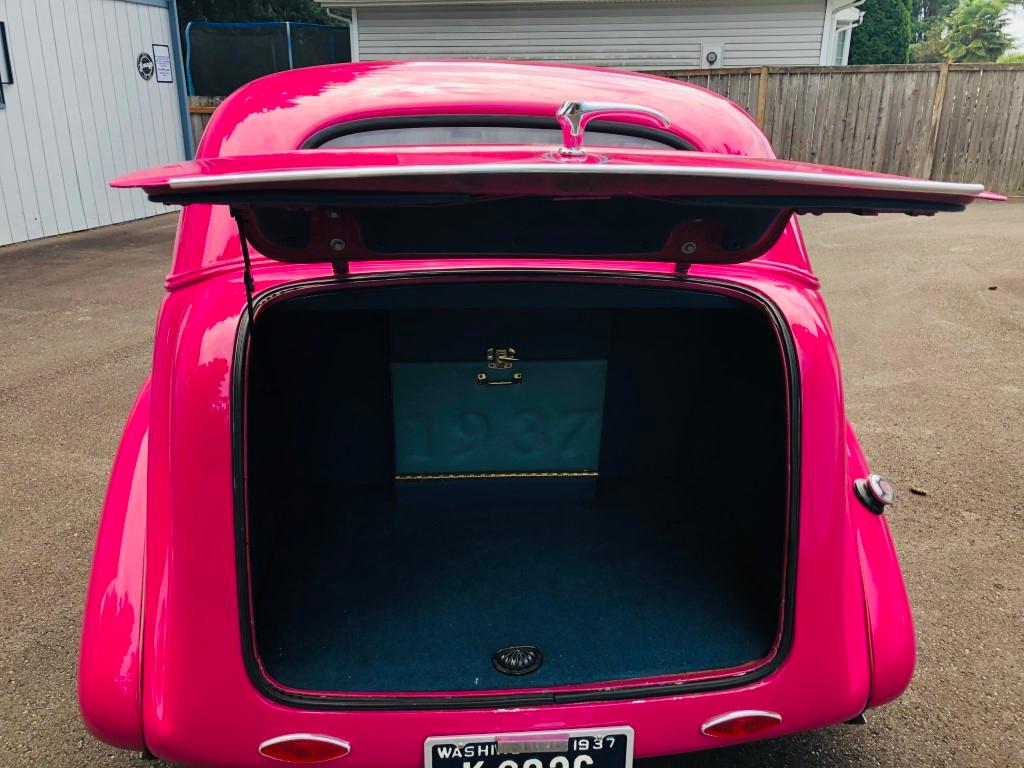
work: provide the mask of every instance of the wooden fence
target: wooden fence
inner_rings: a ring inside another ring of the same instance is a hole
[[[214,97],[190,96],[189,110],[194,144],[197,145],[214,111],[222,99]]]
[[[936,65],[756,68],[663,72],[659,74],[710,88],[738,103],[760,123],[779,157],[933,179],[983,183],[991,190],[1014,196],[1024,195],[1024,66],[1020,65]]]
[[[751,114],[764,130],[779,157],[934,179],[983,183],[991,190],[1014,196],[1024,196],[1024,65],[928,65],[732,68],[662,72],[656,73],[702,86],[730,98]],[[213,101],[193,98],[192,116],[195,135],[199,135],[213,109]]]

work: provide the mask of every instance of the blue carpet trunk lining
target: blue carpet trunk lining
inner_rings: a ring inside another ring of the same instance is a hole
[[[536,688],[731,667],[766,655],[774,636],[774,615],[758,608],[754,591],[738,577],[740,552],[707,552],[685,524],[685,517],[699,512],[679,507],[671,498],[623,499],[617,502],[586,500],[587,492],[565,487],[542,495],[536,487],[519,492],[505,487],[506,498],[488,502],[483,494],[471,504],[437,501],[431,492],[396,507],[386,493],[354,495],[340,509],[316,510],[332,521],[303,555],[292,560],[293,575],[266,595],[260,608],[274,615],[261,621],[260,649],[269,674],[279,682],[298,689],[364,692],[458,691]],[[490,665],[493,652],[510,645],[535,645],[545,656],[539,671],[520,679],[501,674]],[[572,485],[559,479],[529,479],[518,483]]]

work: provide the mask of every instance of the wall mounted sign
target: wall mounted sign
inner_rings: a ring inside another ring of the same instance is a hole
[[[158,83],[173,83],[173,75],[170,50],[169,46],[160,44],[153,44],[153,56],[155,63],[156,79]]]
[[[148,52],[143,52],[138,55],[136,62],[137,71],[143,80],[148,81],[152,78],[155,70],[155,65],[153,57]]]

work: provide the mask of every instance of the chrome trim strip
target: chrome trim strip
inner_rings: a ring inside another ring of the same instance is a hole
[[[790,182],[800,184],[831,184],[878,191],[976,195],[984,191],[984,185],[901,178],[877,178],[828,173],[719,167],[675,167],[652,163],[640,163],[625,165],[526,162],[522,163],[485,163],[470,165],[438,165],[325,168],[235,173],[204,176],[173,177],[167,183],[170,189],[205,189],[240,184],[250,185],[354,179],[375,179],[487,174],[508,175],[548,173],[603,175],[638,175]]]

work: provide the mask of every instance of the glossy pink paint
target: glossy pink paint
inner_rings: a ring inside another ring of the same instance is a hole
[[[885,518],[869,511],[861,505],[852,494],[847,503],[856,516],[858,529],[858,550],[863,576],[871,661],[871,695],[868,702],[870,707],[880,706],[897,698],[908,686],[913,673],[916,657],[913,623],[909,602],[904,599],[893,599],[881,590],[893,590],[902,597],[906,592],[893,541]],[[851,477],[865,477],[870,470],[852,428],[847,425],[847,444]]]
[[[116,456],[98,530],[83,623],[79,665],[79,699],[83,719],[92,733],[105,742],[124,748],[143,749],[141,699],[141,640],[143,587],[148,455],[147,449],[150,399],[150,382],[148,378],[143,384],[128,418]]]
[[[494,279],[493,269],[519,269],[548,280],[580,279],[580,269],[598,273],[584,279],[623,283],[659,279],[679,290],[752,291],[777,307],[795,348],[800,389],[799,523],[792,644],[773,672],[756,682],[716,691],[571,705],[472,710],[328,711],[273,702],[254,686],[243,663],[235,552],[230,383],[239,321],[245,305],[237,229],[222,206],[192,205],[183,212],[165,301],[158,319],[152,376],[128,422],[103,511],[83,629],[80,695],[83,717],[98,737],[118,746],[147,749],[172,763],[225,766],[266,766],[274,763],[257,753],[260,743],[290,733],[320,734],[347,741],[353,750],[336,764],[356,767],[421,765],[424,740],[429,736],[632,725],[637,758],[711,748],[730,742],[701,734],[702,724],[737,709],[779,712],[782,723],[762,736],[775,736],[839,723],[900,694],[913,670],[913,634],[906,594],[885,520],[865,510],[850,491],[852,480],[868,472],[844,413],[839,365],[829,322],[795,219],[762,257],[736,265],[693,265],[688,279],[664,280],[675,267],[665,262],[480,259],[353,263],[350,270],[364,284],[386,282],[400,272],[430,282],[438,270],[472,279]],[[538,65],[451,62],[352,65],[292,71],[257,81],[236,92],[215,114],[200,145],[199,159],[292,151],[317,130],[342,121],[387,115],[488,113],[547,116],[565,98],[641,103],[665,111],[678,134],[704,151],[770,159],[772,149],[749,117],[727,100],[696,88],[641,75]],[[298,282],[334,278],[329,264],[284,264],[257,256],[254,260],[255,293]]]
[[[268,702],[250,683],[240,657],[233,545],[230,436],[227,391],[235,328],[243,302],[237,277],[215,287],[203,282],[182,288],[170,296],[159,333],[174,345],[164,364],[187,373],[176,377],[164,376],[157,361],[154,381],[164,380],[165,394],[154,384],[154,395],[174,403],[173,411],[153,408],[151,460],[158,467],[175,466],[174,473],[154,470],[150,488],[149,569],[146,598],[151,620],[146,620],[145,731],[147,743],[158,754],[175,762],[250,765],[256,743],[286,732],[322,733],[350,741],[354,752],[345,760],[355,765],[416,764],[426,736],[448,733],[507,731],[629,723],[636,729],[638,757],[714,746],[698,729],[707,720],[734,709],[768,709],[783,714],[779,734],[849,719],[867,706],[870,683],[865,609],[853,514],[847,506],[847,472],[838,370],[822,305],[813,288],[766,276],[749,267],[730,276],[772,299],[788,318],[800,358],[803,399],[804,468],[794,643],[785,662],[771,677],[738,690],[592,705],[557,706],[505,711],[327,712],[296,709]],[[262,273],[259,289],[324,275],[322,267],[280,268]],[[187,316],[188,333],[174,333]]]

